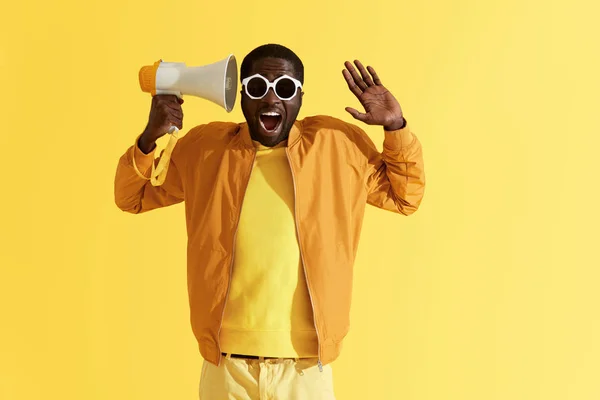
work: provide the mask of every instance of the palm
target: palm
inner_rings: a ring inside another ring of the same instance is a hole
[[[350,89],[355,95],[364,108],[365,112],[361,113],[350,107],[345,109],[355,118],[368,124],[373,125],[392,126],[403,120],[403,115],[400,105],[394,96],[384,87],[375,71],[372,67],[368,67],[368,72],[359,61],[355,61],[357,67],[360,72],[360,76],[349,61],[345,63],[346,69],[342,72]]]
[[[389,91],[384,86],[369,86],[358,98],[361,104],[364,108],[368,119],[367,123],[372,122],[379,125],[389,125],[393,122],[397,115],[401,115],[401,109],[399,103]]]

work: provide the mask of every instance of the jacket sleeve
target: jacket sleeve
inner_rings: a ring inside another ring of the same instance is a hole
[[[382,154],[378,151],[369,137],[361,130],[364,140],[361,141],[363,146],[362,152],[367,158],[366,174],[365,178],[368,193],[367,202],[376,207],[405,215],[410,215],[418,209],[424,195],[425,183],[424,166],[421,143],[406,124],[404,128],[394,131],[385,131],[385,136]]]
[[[141,213],[155,209],[172,205],[182,202],[184,198],[182,179],[177,165],[180,154],[181,140],[177,144],[173,151],[165,180],[161,186],[154,187],[150,181],[139,176],[133,165],[133,157],[140,173],[149,178],[151,173],[152,164],[155,160],[155,155],[156,148],[148,154],[144,154],[137,146],[139,135],[135,141],[120,158],[118,162],[114,184],[114,193],[116,206],[123,211],[135,214]]]

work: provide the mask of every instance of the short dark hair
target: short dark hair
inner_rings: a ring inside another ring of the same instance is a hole
[[[249,76],[251,70],[254,63],[255,62],[265,58],[276,58],[286,60],[292,64],[297,78],[302,84],[304,79],[304,69],[302,61],[300,59],[293,51],[286,47],[278,44],[266,44],[256,48],[246,55],[241,64],[240,79],[242,80]]]

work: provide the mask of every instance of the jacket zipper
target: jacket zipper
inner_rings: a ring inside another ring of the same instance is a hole
[[[230,273],[227,290],[222,313],[220,324],[217,336],[218,347],[219,351],[219,357],[218,366],[220,366],[223,357],[221,349],[220,334],[223,322],[225,310],[230,290],[232,278],[234,257],[235,257],[235,246],[241,212],[243,204],[243,200],[245,196],[245,192],[248,188],[249,182],[256,158],[258,152],[254,151],[253,159],[246,183],[246,186],[244,192],[244,196],[240,205],[235,229],[233,239],[232,254],[230,266]]]
[[[302,246],[300,242],[300,232],[297,219],[297,199],[296,201],[297,193],[294,172],[290,158],[289,151],[286,146],[286,153],[292,177],[294,192],[294,211],[296,231],[297,231],[299,247],[302,264],[305,278],[313,312],[313,317],[315,329],[317,335],[318,345],[318,363],[319,371],[323,373],[323,366],[321,360],[321,350],[319,332],[317,327],[314,304],[305,264],[302,250]]]

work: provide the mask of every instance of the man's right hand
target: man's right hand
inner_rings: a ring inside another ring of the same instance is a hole
[[[156,95],[152,97],[152,101],[148,124],[145,129],[139,140],[138,145],[141,151],[146,154],[150,153],[154,149],[156,140],[168,133],[171,126],[175,126],[179,129],[182,129],[183,112],[181,105],[185,101],[174,95]]]

